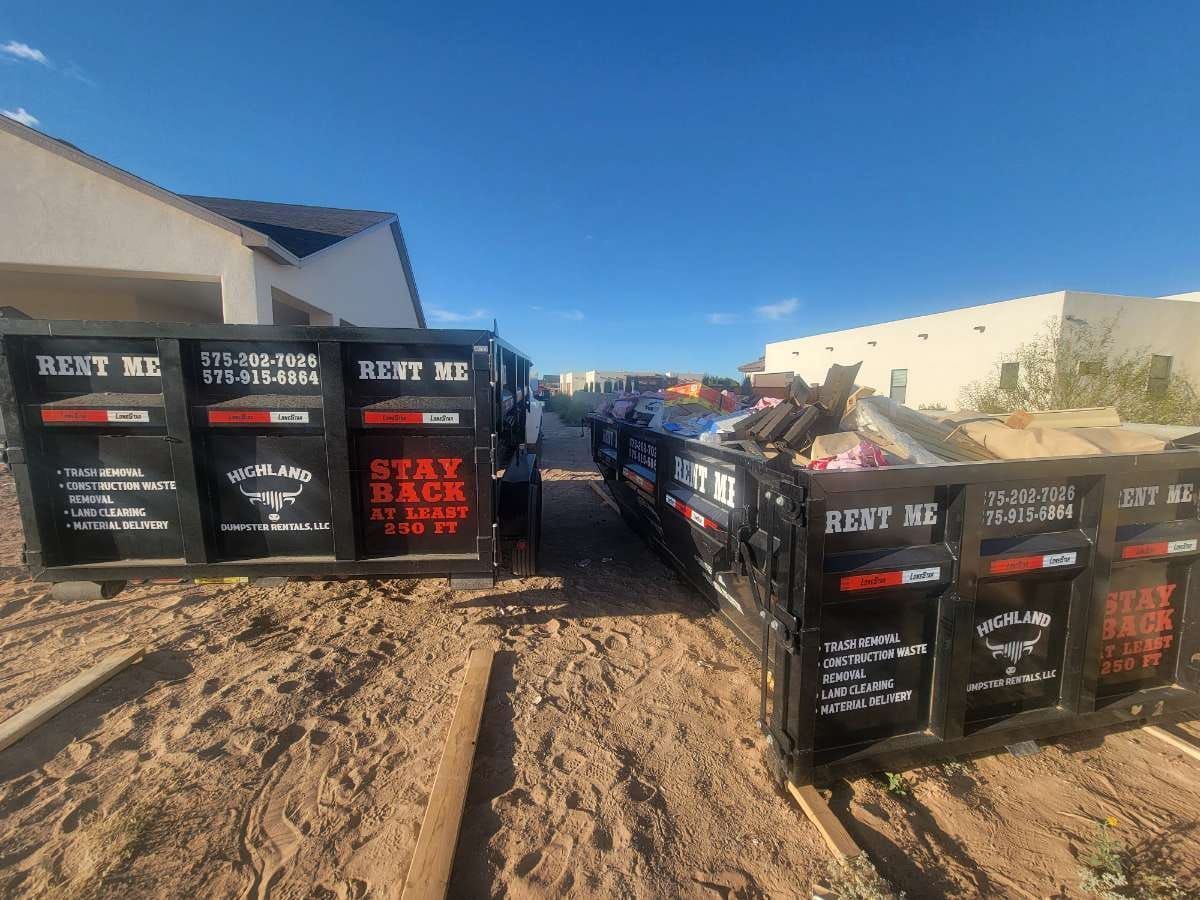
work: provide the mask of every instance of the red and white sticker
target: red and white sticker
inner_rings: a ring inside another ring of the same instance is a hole
[[[652,494],[654,491],[654,483],[630,468],[625,466],[623,473],[626,478],[636,486],[644,491]]]
[[[720,531],[722,529],[720,524],[668,493],[665,497],[666,503],[687,519],[703,528]]]
[[[306,411],[239,410],[208,410],[208,424],[219,425],[258,424],[309,424],[311,415]]]
[[[1195,552],[1200,544],[1197,539],[1189,539],[1185,540],[1167,541],[1125,546],[1120,554],[1123,559],[1132,559],[1162,556]]]
[[[925,567],[915,569],[890,571],[843,577],[840,581],[840,591],[853,591],[934,582],[941,578],[941,567]]]
[[[426,424],[460,424],[460,416],[458,412],[383,411],[382,411],[364,411],[363,416],[363,425],[397,425]]]
[[[44,423],[62,424],[81,423],[110,423],[114,424],[133,423],[146,423],[150,421],[149,410],[119,410],[64,408],[57,409],[42,409],[41,416]]]
[[[989,574],[1009,574],[1076,565],[1078,554],[1073,551],[1052,554],[1036,555],[997,560],[991,562],[989,568]]]

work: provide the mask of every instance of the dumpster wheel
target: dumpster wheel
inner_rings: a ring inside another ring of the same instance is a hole
[[[542,501],[542,484],[540,478],[530,486],[528,505],[528,534],[513,546],[511,558],[511,567],[514,575],[518,577],[530,577],[536,574],[540,549]]]

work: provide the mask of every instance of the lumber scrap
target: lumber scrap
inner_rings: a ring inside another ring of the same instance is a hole
[[[403,900],[440,900],[446,896],[480,727],[495,650],[491,645],[471,649],[462,687],[447,735],[446,742],[402,893]]]
[[[0,724],[0,751],[4,750],[112,677],[143,658],[146,647],[139,646],[114,652],[95,665],[29,705]]]
[[[802,406],[810,402],[812,390],[805,380],[798,374],[795,374],[789,386],[789,397],[792,403],[798,406]]]
[[[767,436],[775,433],[779,424],[789,418],[795,411],[795,407],[786,402],[781,402],[771,409],[771,413],[759,422],[752,431],[750,437],[760,443],[769,443],[773,438]]]
[[[772,420],[755,436],[760,443],[774,443],[785,435],[800,415],[800,411],[789,403],[783,403],[781,415]]]
[[[811,784],[798,787],[789,781],[786,787],[800,806],[811,823],[815,826],[831,852],[839,860],[847,860],[864,853],[856,843],[819,793]]]
[[[820,410],[814,406],[809,406],[800,412],[799,416],[793,419],[788,429],[777,442],[793,450],[800,450],[812,443],[813,434],[821,414]]]
[[[1165,743],[1195,760],[1200,762],[1200,745],[1195,744],[1159,726],[1145,726],[1141,731]]]
[[[846,410],[847,403],[855,388],[855,380],[862,365],[861,361],[851,366],[832,364],[820,388],[820,401],[833,419],[835,423],[840,421]]]
[[[1034,411],[1018,410],[1013,412],[1004,420],[1004,424],[1013,429],[1024,429],[1031,426],[1061,428],[1094,427],[1117,427],[1121,425],[1119,414],[1114,406],[1106,407]]]
[[[857,432],[836,432],[831,434],[821,435],[813,440],[811,456],[815,459],[821,459],[835,456],[852,449],[860,444],[863,439]]]
[[[775,406],[767,406],[752,413],[734,424],[733,429],[734,434],[739,438],[745,438],[751,435],[755,428],[764,421],[769,414],[778,407]]]
[[[757,458],[762,459],[766,458],[765,454],[758,444],[750,440],[745,440],[741,441],[732,441],[726,445],[749,454]]]
[[[855,386],[846,403],[845,415],[852,411],[857,403],[861,398],[870,396],[876,393],[874,388],[867,386]]]
[[[588,481],[589,486],[603,502],[619,514],[620,510],[616,503],[598,485],[596,481]]]

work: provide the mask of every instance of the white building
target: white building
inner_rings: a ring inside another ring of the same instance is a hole
[[[1119,316],[1114,351],[1144,348],[1156,357],[1155,372],[1185,373],[1200,383],[1200,293],[1158,298],[1134,297],[1071,291],[1059,291],[766,344],[763,373],[795,372],[811,383],[821,382],[831,363],[850,364],[862,360],[858,382],[913,407],[935,404],[955,408],[963,386],[992,374],[1001,358],[1040,333],[1053,320],[1100,325]],[[1010,369],[1003,375],[1015,379],[1019,373]]]
[[[177,195],[10,119],[0,116],[0,304],[37,318],[234,323],[324,324],[424,327],[425,322],[411,266],[396,215],[389,213]]]
[[[589,370],[582,372],[564,372],[559,375],[561,392],[569,396],[578,391],[608,393],[620,391],[658,389],[667,385],[700,381],[704,378],[703,373],[693,373],[611,370]]]

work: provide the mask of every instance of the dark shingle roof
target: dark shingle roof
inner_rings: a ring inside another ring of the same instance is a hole
[[[345,209],[188,195],[182,195],[186,199],[222,216],[236,221],[268,236],[296,256],[305,257],[383,222],[395,219],[395,214],[387,212]]]

